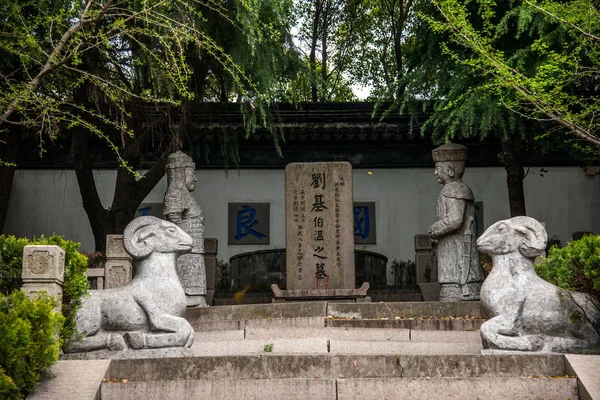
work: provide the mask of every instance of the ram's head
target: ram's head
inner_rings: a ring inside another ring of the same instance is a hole
[[[152,216],[143,216],[135,219],[126,227],[123,235],[124,247],[131,256],[136,259],[142,259],[148,257],[152,252],[165,253],[184,253],[191,250],[193,242],[192,238],[185,232],[175,224]]]
[[[518,251],[523,257],[530,258],[535,258],[543,253],[546,247],[547,239],[547,234],[542,224],[532,218],[524,216],[521,216],[497,222],[488,228],[484,233],[477,241],[478,251],[491,255],[509,254]]]

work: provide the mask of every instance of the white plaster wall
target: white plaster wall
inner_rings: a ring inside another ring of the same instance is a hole
[[[206,213],[206,236],[219,239],[219,258],[226,260],[237,254],[261,249],[285,247],[284,170],[232,170],[228,172],[217,170],[197,170],[198,182],[195,197]],[[356,246],[386,255],[390,259],[414,259],[414,234],[427,232],[428,228],[435,220],[435,204],[441,186],[436,182],[432,169],[373,169],[371,175],[364,169],[354,169],[354,201],[376,201],[377,244]],[[56,233],[73,240],[81,241],[83,250],[92,251],[94,246],[92,233],[82,205],[75,174],[68,170],[18,170],[15,174],[8,217],[3,232],[21,236],[48,235]],[[600,232],[600,176],[588,177],[579,167],[549,167],[543,177],[532,173],[525,179],[527,214],[545,223],[549,234],[566,242],[574,231],[589,231]],[[271,204],[270,245],[227,245],[227,203],[243,201],[267,202]],[[509,216],[505,171],[502,167],[467,169],[463,180],[472,188],[477,201],[484,201],[484,227]],[[102,203],[108,208],[114,193],[115,171],[101,170],[94,172]],[[162,202],[167,182],[163,179],[144,201],[150,203]]]

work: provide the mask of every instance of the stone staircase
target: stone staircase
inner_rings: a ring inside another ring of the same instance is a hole
[[[579,372],[571,366],[568,356],[556,354],[507,354],[483,355],[478,329],[482,322],[480,306],[477,302],[451,303],[364,303],[292,303],[241,305],[187,310],[186,317],[197,332],[191,349],[126,351],[118,353],[89,353],[78,358],[111,358],[98,391],[96,399],[259,399],[270,398],[293,399],[483,399],[593,399],[577,378]],[[598,377],[597,368],[591,375],[593,382]],[[600,356],[592,360],[600,366]]]
[[[483,356],[478,329],[482,322],[480,305],[474,302],[454,303],[339,303],[313,302],[245,305],[188,310],[186,317],[197,331],[195,341],[186,358],[127,360],[113,361],[101,389],[102,399],[164,399],[197,398],[225,399],[234,396],[246,399],[272,398],[293,399],[362,399],[409,398],[562,399],[578,399],[576,377],[566,377],[564,356],[558,355],[505,355]]]

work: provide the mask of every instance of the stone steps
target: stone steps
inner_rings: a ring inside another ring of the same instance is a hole
[[[464,302],[448,303],[426,302],[375,303],[291,302],[287,303],[241,305],[190,309],[186,313],[186,317],[196,331],[241,330],[251,328],[312,328],[327,327],[350,328],[387,328],[416,330],[477,331],[483,321],[479,302]]]
[[[569,356],[554,354],[504,354],[482,355],[478,329],[482,322],[479,303],[347,303],[316,302],[245,305],[187,310],[186,317],[196,329],[195,343],[188,349],[178,348],[115,352],[101,351],[94,353],[65,355],[65,358],[80,359],[112,358],[105,374],[105,383],[97,383],[101,396],[95,399],[177,399],[186,398],[229,399],[233,396],[254,399],[275,398],[358,399],[413,398],[447,399],[451,398],[514,399],[577,399],[577,382],[581,399],[600,398],[588,393],[599,392],[595,385],[600,357],[583,359],[568,363]],[[584,377],[587,381],[563,377],[568,375]]]
[[[309,354],[293,355],[262,355],[131,360],[113,360],[101,388],[101,399],[205,399],[225,399],[234,396],[246,399],[273,398],[298,399],[354,399],[421,398],[444,399],[450,398],[521,399],[577,399],[577,382],[575,378],[565,378],[565,357],[558,355],[504,356],[458,355],[367,355]]]
[[[100,400],[163,400],[198,399],[229,400],[233,397],[248,400],[261,400],[268,398],[298,400],[310,399],[337,400],[369,400],[413,398],[443,399],[530,400],[535,399],[554,400],[577,399],[577,378],[510,378],[450,378],[412,379],[392,378],[330,379],[304,378],[284,379],[242,379],[179,381],[152,381],[128,383],[102,383]]]

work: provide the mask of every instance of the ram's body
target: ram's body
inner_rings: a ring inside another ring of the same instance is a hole
[[[90,296],[84,302],[78,313],[77,328],[84,338],[70,347],[69,352],[103,349],[118,350],[130,347],[134,349],[183,346],[188,347],[192,345],[194,334],[193,329],[183,317],[186,307],[186,298],[175,268],[177,256],[190,250],[192,243],[191,237],[173,223],[153,217],[145,216],[134,220],[124,231],[124,246],[134,259],[136,274],[132,281],[119,288],[91,292]]]
[[[527,351],[577,352],[593,349],[598,344],[599,337],[589,322],[580,317],[582,310],[589,317],[595,318],[589,298],[584,294],[565,291],[540,278],[535,271],[533,259],[544,252],[547,240],[547,235],[542,225],[531,217],[517,217],[498,222],[490,227],[477,241],[479,250],[492,256],[494,268],[483,284],[481,292],[481,303],[489,319],[480,327],[484,348]]]

